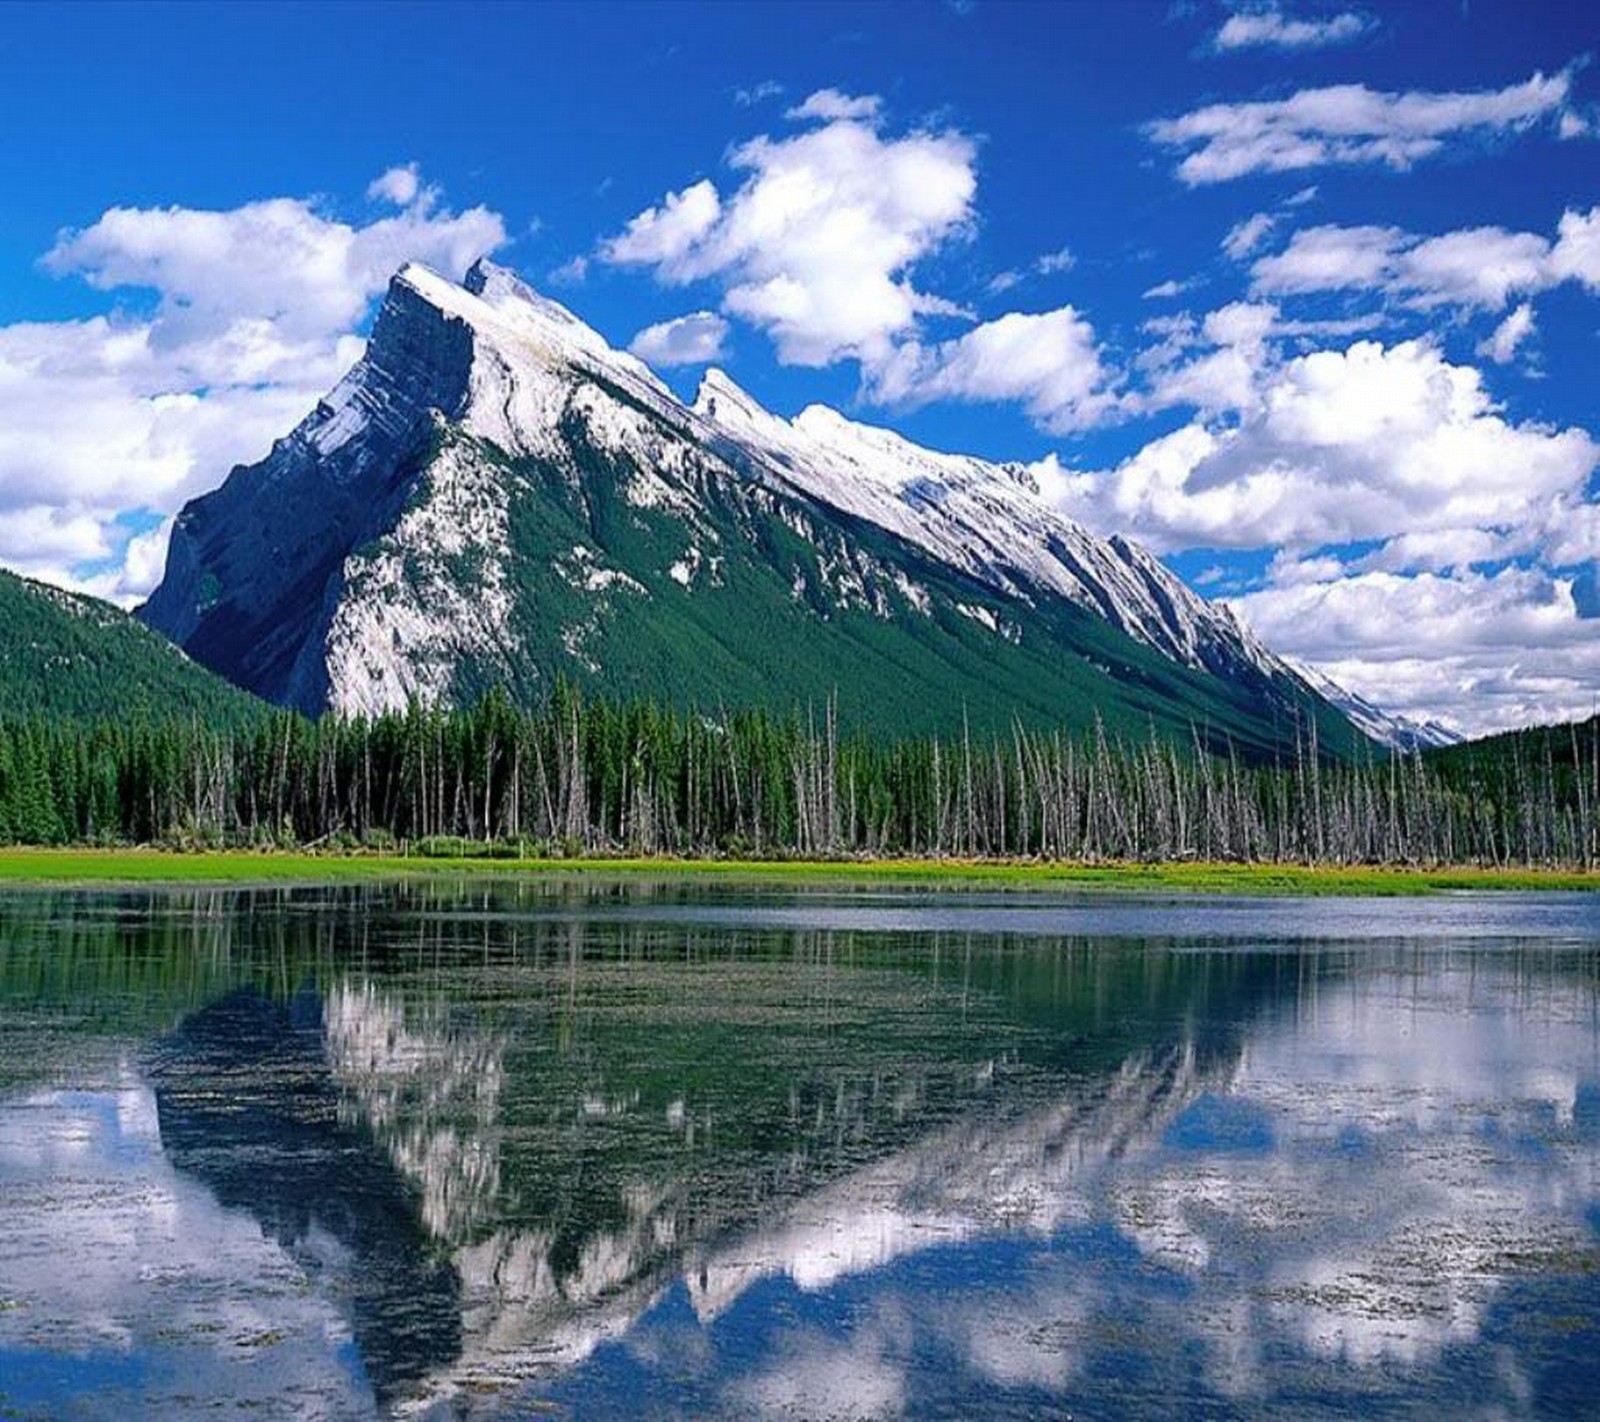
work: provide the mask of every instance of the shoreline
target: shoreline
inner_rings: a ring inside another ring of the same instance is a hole
[[[1501,869],[1467,865],[1438,868],[1178,862],[1156,863],[929,859],[829,860],[744,860],[616,857],[548,858],[432,857],[297,851],[173,851],[156,849],[0,848],[0,887],[107,887],[310,885],[410,878],[674,878],[776,884],[896,885],[935,888],[1151,890],[1202,893],[1412,896],[1457,890],[1600,892],[1600,870]]]

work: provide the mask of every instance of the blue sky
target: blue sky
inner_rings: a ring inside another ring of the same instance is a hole
[[[409,256],[457,271],[486,248],[691,393],[708,357],[783,414],[819,399],[932,444],[1033,463],[1043,491],[1093,528],[1143,538],[1208,594],[1229,596],[1269,642],[1389,706],[1476,729],[1589,712],[1600,690],[1595,371],[1600,335],[1600,21],[1586,4],[974,4],[0,8],[0,548],[6,565],[131,602],[158,576],[168,517],[289,428],[356,355],[387,272]]]

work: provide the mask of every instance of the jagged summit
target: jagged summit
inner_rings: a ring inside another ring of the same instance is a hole
[[[637,357],[612,347],[601,334],[560,304],[534,290],[512,272],[480,257],[458,285],[420,263],[407,263],[391,282],[391,298],[398,287],[408,290],[448,319],[458,320],[470,326],[486,379],[497,373],[528,374],[523,366],[546,367],[561,373],[575,368],[621,381],[652,402],[678,403],[669,388]]]
[[[555,330],[562,332],[586,349],[610,353],[610,348],[603,338],[567,308],[534,290],[512,271],[481,256],[467,271],[461,284],[465,290],[499,312],[515,317],[536,318]],[[439,280],[429,269],[412,264],[415,269]]]
[[[1137,544],[1098,538],[1046,504],[1025,467],[936,452],[818,405],[789,420],[768,411],[721,370],[709,370],[689,406],[640,361],[506,269],[480,259],[459,284],[414,263],[393,277],[362,360],[261,463],[234,469],[219,489],[186,505],[175,526],[165,578],[141,614],[201,661],[262,696],[306,709],[365,712],[469,698],[496,684],[533,697],[561,675],[598,689],[712,705],[798,705],[838,692],[842,712],[887,730],[1021,719],[1061,725],[1201,726],[1245,744],[1278,745],[1297,720],[1333,713],[1225,611],[1202,601]],[[1340,739],[1335,717],[1323,743]]]
[[[720,368],[710,367],[704,373],[692,405],[695,413],[720,428],[731,430],[746,427],[763,428],[786,425],[782,418],[770,412]]]

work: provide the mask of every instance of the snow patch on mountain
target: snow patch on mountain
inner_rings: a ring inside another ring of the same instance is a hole
[[[463,423],[468,430],[513,455],[549,455],[561,449],[563,421],[575,404],[600,440],[638,441],[641,431],[637,411],[628,407],[629,400],[669,420],[683,408],[672,393],[637,357],[611,348],[602,336],[555,302],[536,294],[511,273],[480,259],[459,286],[415,262],[404,267],[395,279],[444,315],[465,324],[472,331],[474,356]]]
[[[508,530],[507,497],[500,471],[466,440],[449,438],[423,474],[418,497],[402,514],[393,531],[369,551],[352,555],[344,564],[342,584],[320,659],[326,668],[328,706],[343,713],[372,716],[405,706],[413,697],[426,707],[449,702],[462,661],[507,665],[503,631],[512,606],[507,574]]]

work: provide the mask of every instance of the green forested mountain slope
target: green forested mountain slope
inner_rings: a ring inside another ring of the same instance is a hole
[[[1101,722],[1110,736],[1143,741],[1152,727],[1174,740],[1260,757],[1292,752],[1297,734],[1338,755],[1352,752],[1360,742],[1346,721],[1295,683],[1243,665],[1228,679],[1176,663],[1082,608],[1040,589],[1025,606],[867,523],[834,512],[830,518],[781,492],[729,477],[712,461],[687,471],[693,509],[633,506],[621,494],[642,477],[625,456],[598,446],[580,421],[563,430],[565,458],[514,460],[458,431],[443,436],[453,464],[471,463],[508,488],[508,604],[504,644],[456,664],[449,699],[469,703],[496,684],[526,702],[548,691],[550,667],[591,694],[662,701],[714,713],[719,709],[822,710],[831,698],[844,728],[881,737],[959,731],[1005,735],[1013,724],[1082,734]],[[405,556],[398,542],[379,539],[357,567],[379,567]],[[360,571],[347,586],[360,596]]]
[[[213,722],[235,722],[262,709],[260,702],[189,659],[169,642],[113,606],[93,598],[73,594],[0,570],[0,717],[43,716],[55,718],[120,718],[143,712],[157,717],[199,715]]]
[[[1502,733],[1425,752],[1430,767],[1447,782],[1465,787],[1492,782],[1515,794],[1518,786],[1547,782],[1576,794],[1581,790],[1591,803],[1600,795],[1600,714],[1585,721],[1537,726]]]

